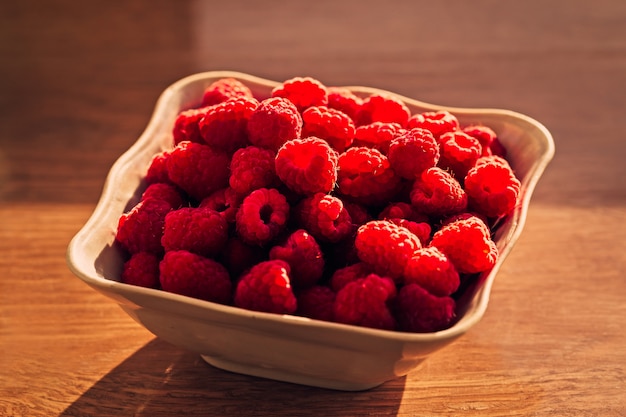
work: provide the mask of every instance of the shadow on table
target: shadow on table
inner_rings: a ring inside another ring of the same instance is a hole
[[[364,392],[346,392],[307,387],[236,374],[217,369],[205,363],[198,355],[181,350],[160,339],[154,339],[104,376],[63,412],[59,416],[174,416],[178,415],[193,416],[313,416],[396,415],[401,402],[405,383],[404,377]]]

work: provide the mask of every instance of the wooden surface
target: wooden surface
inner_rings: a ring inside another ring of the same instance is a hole
[[[525,1],[296,1],[270,7],[271,2],[217,1],[87,2],[22,0],[0,4],[0,415],[5,416],[372,416],[464,415],[497,416],[626,416],[626,169],[626,2],[621,0]],[[241,71],[275,80],[310,74],[329,85],[369,85],[441,105],[508,108],[530,115],[545,124],[555,137],[556,156],[538,186],[522,236],[499,274],[486,315],[476,327],[407,376],[365,392],[349,393],[310,388],[228,373],[208,366],[197,356],[159,340],[129,319],[114,302],[96,293],[71,274],[65,263],[66,245],[92,213],[111,163],[143,132],[159,93],[173,81],[195,72],[220,69]]]

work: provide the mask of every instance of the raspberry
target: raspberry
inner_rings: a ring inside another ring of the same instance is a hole
[[[228,272],[221,264],[214,260],[183,250],[166,252],[160,264],[160,281],[162,289],[169,292],[218,303],[223,304],[229,304],[232,296],[232,286]]]
[[[404,286],[399,290],[396,301],[394,311],[398,324],[400,330],[408,332],[433,332],[445,329],[450,326],[455,317],[456,302],[450,296],[440,297],[431,294],[417,284],[412,283]]]
[[[233,279],[237,279],[243,273],[248,271],[253,266],[260,262],[267,260],[267,251],[261,247],[246,244],[238,236],[232,236],[226,243],[222,252],[219,257],[220,262],[226,267],[230,275]]]
[[[335,270],[330,279],[330,286],[333,291],[337,292],[351,282],[361,278],[364,278],[372,272],[371,266],[363,262],[358,262]]]
[[[422,246],[419,238],[406,228],[386,220],[373,220],[359,227],[355,241],[355,245],[359,259],[367,264],[377,273],[391,278],[398,282],[401,281],[408,260],[413,257],[414,252]]]
[[[227,187],[216,191],[206,197],[199,203],[199,207],[206,207],[220,213],[227,223],[235,223],[238,209],[243,199],[244,198],[231,188]]]
[[[306,230],[298,229],[286,238],[288,239],[281,245],[274,246],[270,251],[270,259],[281,259],[289,264],[291,272],[291,284],[297,288],[304,288],[312,286],[318,282],[324,272],[324,256],[320,247],[314,237],[309,234]]]
[[[149,198],[153,198],[165,201],[169,203],[172,209],[179,209],[185,202],[185,198],[181,194],[180,190],[176,186],[165,183],[154,183],[149,185],[143,193],[142,192],[141,201]]]
[[[132,255],[130,259],[124,263],[121,275],[121,279],[123,283],[149,288],[157,288],[159,284],[159,266],[160,258],[152,253],[146,252],[139,252]]]
[[[302,129],[302,118],[295,105],[288,100],[280,97],[273,97],[262,101],[251,115],[248,122],[248,131],[249,141],[254,145],[270,149],[276,151],[286,142],[300,137]]]
[[[298,225],[306,230],[320,242],[329,242],[336,243],[348,237],[353,231],[352,221],[348,212],[340,199],[334,196],[322,193],[318,193],[302,200],[296,208],[295,215]]]
[[[355,136],[355,128],[354,123],[350,117],[341,111],[326,107],[319,106],[317,107],[308,107],[302,114],[303,124],[302,133],[302,137],[314,136],[325,140],[334,149],[339,152],[343,152],[346,148],[350,146]]]
[[[156,183],[171,183],[167,169],[167,160],[170,154],[170,151],[162,151],[154,156],[150,162],[145,177],[145,181],[148,185]]]
[[[289,215],[290,207],[286,199],[278,190],[274,189],[261,188],[254,191],[244,199],[236,215],[236,229],[243,241],[249,244],[258,245],[265,245],[277,237],[285,228]]]
[[[385,122],[396,123],[405,128],[411,115],[410,111],[406,105],[398,98],[392,95],[383,93],[373,93],[364,99],[360,111],[357,116],[357,125],[366,125],[375,122]]]
[[[163,252],[163,248],[161,244],[161,239],[166,215],[172,210],[171,205],[165,201],[153,198],[149,198],[139,202],[128,212],[119,217],[116,239],[125,250],[132,254],[140,252],[147,252],[159,255]]]
[[[391,167],[386,156],[375,149],[363,147],[352,147],[338,157],[338,192],[356,202],[367,205],[383,205],[396,193],[400,180]]]
[[[177,145],[171,152],[167,160],[167,164],[168,174],[172,182],[182,189],[191,197],[199,201],[213,192],[228,185],[228,167],[231,160],[226,153],[216,151],[207,145],[185,141]]]
[[[491,148],[492,143],[496,140],[497,134],[490,128],[486,126],[480,125],[470,125],[463,128],[462,132],[478,140],[481,146],[482,150],[481,156],[486,156],[491,155]]]
[[[493,157],[483,157],[468,173],[465,179],[465,189],[468,196],[470,207],[480,213],[490,218],[495,218],[503,216],[509,213],[517,204],[519,197],[521,184],[507,163],[499,158]]]
[[[170,212],[165,216],[164,231],[161,240],[162,245],[166,251],[181,250],[185,250],[209,258],[216,256],[228,239],[228,226],[226,221],[218,212],[206,207],[199,208],[189,207],[185,207]]]
[[[328,87],[328,107],[338,110],[346,114],[354,121],[355,121],[360,110],[363,100],[346,88],[338,87]]]
[[[430,241],[432,229],[429,223],[425,221],[423,222],[417,222],[405,219],[399,218],[390,218],[388,220],[397,225],[403,227],[407,229],[416,236],[417,236],[423,246],[427,245]]]
[[[387,304],[396,296],[396,289],[392,280],[388,278],[379,276],[375,274],[369,274],[368,276],[356,280],[349,283],[337,292],[333,310],[334,316],[334,320],[340,323],[356,325],[373,328],[392,330],[396,328],[396,322]]]
[[[444,110],[440,111],[431,111],[412,115],[407,124],[407,128],[421,128],[429,130],[436,139],[444,133],[454,131],[459,129],[459,121],[454,115],[447,111]]]
[[[471,274],[486,271],[493,267],[498,257],[498,251],[494,242],[491,240],[487,226],[477,217],[472,216],[467,218],[463,218],[446,224],[433,235],[430,245],[436,247],[448,257],[460,274]]]
[[[246,195],[258,188],[270,188],[277,185],[278,179],[275,170],[275,153],[271,150],[254,146],[247,146],[247,147],[239,149],[233,154],[230,165],[230,174],[229,183],[232,189],[241,194]]]
[[[208,106],[221,103],[235,97],[253,98],[253,95],[250,89],[240,81],[234,78],[227,77],[216,80],[205,89],[202,100],[202,106]]]
[[[428,169],[421,174],[419,178],[415,180],[410,195],[411,203],[418,211],[432,216],[443,217],[462,212],[467,208],[467,195],[457,180],[449,173],[437,167],[433,167]]]
[[[405,219],[416,222],[426,222],[429,220],[428,216],[418,212],[413,205],[403,202],[394,202],[389,204],[379,213],[378,218],[379,220],[392,219]]]
[[[369,124],[358,126],[355,131],[355,137],[352,146],[362,146],[376,149],[385,154],[388,152],[389,146],[393,139],[405,133],[405,129],[396,123],[384,122],[374,122]]]
[[[314,137],[302,139],[295,139],[287,142],[278,150],[275,160],[275,167],[276,173],[286,186],[298,194],[311,195],[319,192],[328,193],[335,187],[337,176],[337,154],[324,140]]]
[[[235,291],[234,304],[239,307],[246,309],[279,314],[291,314],[295,312],[297,308],[297,300],[292,290],[289,274],[289,265],[285,262],[281,260],[272,260],[262,262],[252,267],[241,279],[238,283]]]
[[[413,283],[418,284],[423,288],[432,294],[438,296],[446,296],[450,295],[456,291],[460,284],[460,277],[452,262],[436,247],[425,247],[415,251],[413,257],[409,260],[405,269],[404,280],[405,284]]]
[[[199,124],[200,120],[204,117],[207,111],[207,108],[202,108],[198,109],[190,109],[182,111],[178,114],[174,123],[173,136],[174,146],[184,141],[189,141],[197,143],[205,143],[200,131]]]
[[[315,285],[300,292],[297,296],[297,301],[298,307],[297,314],[306,317],[319,320],[329,321],[333,321],[334,319],[333,309],[336,295],[330,288],[320,285]]]
[[[439,139],[441,155],[439,166],[451,172],[458,180],[462,181],[468,171],[476,162],[482,153],[482,149],[480,143],[477,139],[459,131],[455,132],[448,132],[441,135]]]
[[[285,81],[280,85],[274,88],[272,92],[272,97],[280,97],[290,100],[297,108],[301,112],[310,107],[317,106],[327,106],[328,102],[328,92],[326,87],[319,81],[310,77],[296,77]]]
[[[216,105],[207,108],[204,116],[198,123],[199,129],[202,137],[206,143],[215,149],[231,154],[236,150],[249,145],[247,127],[248,121],[251,115],[259,104],[255,98],[233,98]]]
[[[374,219],[371,214],[364,205],[347,201],[343,201],[344,206],[348,212],[352,221],[353,225],[360,225]]]
[[[440,155],[439,146],[436,140],[428,130],[416,128],[412,129],[401,135],[391,140],[387,155],[391,166],[397,174],[406,179],[413,180],[419,176],[423,171],[436,165],[439,160]]]

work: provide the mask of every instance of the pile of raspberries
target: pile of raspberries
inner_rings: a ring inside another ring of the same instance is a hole
[[[124,283],[152,288],[245,309],[280,314],[293,314],[326,321],[403,332],[434,332],[450,327],[456,321],[456,304],[466,284],[494,266],[499,253],[491,236],[495,225],[519,203],[520,186],[494,130],[484,125],[461,126],[457,118],[448,111],[429,111],[414,115],[396,95],[380,92],[358,96],[346,88],[328,87],[312,77],[295,77],[276,86],[268,97],[255,96],[247,85],[235,78],[221,78],[207,87],[196,107],[179,112],[172,129],[172,147],[154,156],[146,170],[140,201],[120,217],[115,239],[125,256],[121,279]]]

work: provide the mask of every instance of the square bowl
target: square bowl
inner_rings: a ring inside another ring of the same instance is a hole
[[[226,71],[215,71],[191,75],[174,83],[164,91],[157,102],[154,112],[143,134],[113,165],[106,179],[101,197],[91,217],[71,241],[67,250],[67,263],[73,273],[91,287],[114,300],[133,319],[155,335],[179,347],[198,353],[209,364],[228,371],[300,384],[333,389],[353,391],[372,388],[390,380],[407,374],[429,355],[460,337],[481,319],[487,307],[492,286],[497,273],[519,236],[524,225],[531,196],[538,180],[554,155],[554,143],[548,130],[538,122],[524,115],[507,110],[454,108],[430,104],[397,95],[413,113],[446,109],[454,114],[462,125],[479,123],[492,127],[507,152],[507,158],[521,183],[520,203],[498,228],[493,237],[500,254],[498,261],[491,270],[480,275],[473,285],[467,288],[459,302],[458,319],[450,328],[430,333],[412,333],[374,329],[315,320],[297,316],[256,312],[120,282],[120,273],[123,262],[122,255],[114,245],[118,219],[137,199],[142,189],[145,172],[154,155],[172,147],[172,126],[179,112],[194,106],[207,86],[220,78],[233,77],[250,87],[256,97],[267,97],[278,83],[242,73]],[[384,91],[365,87],[347,87],[359,96]]]

